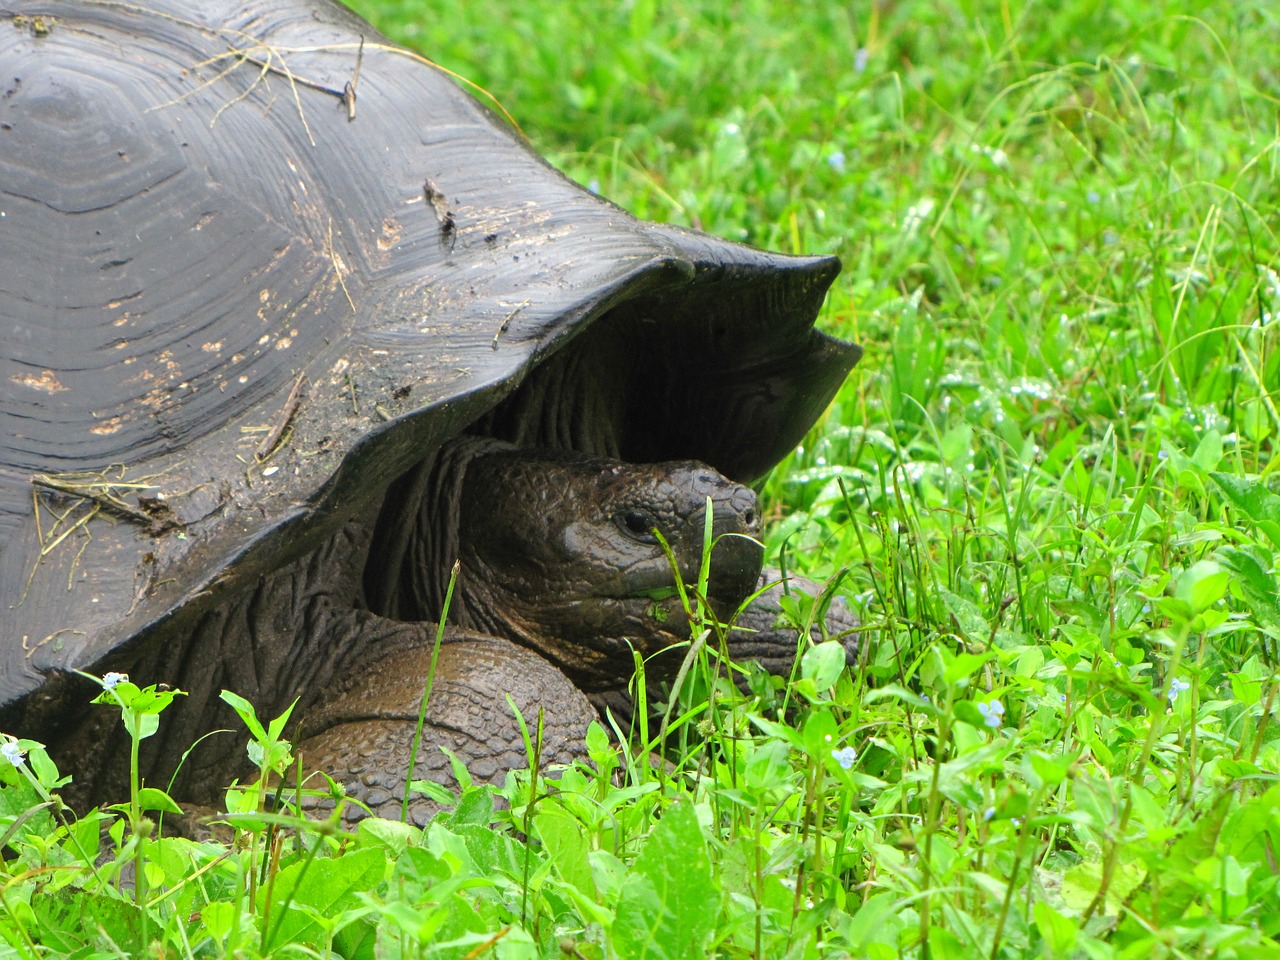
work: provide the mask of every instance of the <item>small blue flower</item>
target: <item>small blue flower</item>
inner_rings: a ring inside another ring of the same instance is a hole
[[[1176,678],[1172,680],[1168,693],[1168,699],[1171,705],[1174,703],[1179,693],[1190,688],[1189,682]]]
[[[1099,203],[1101,198],[1098,192],[1090,190],[1086,195],[1086,198],[1089,203],[1095,204]]]
[[[844,172],[846,165],[846,155],[841,151],[835,151],[828,156],[826,161],[830,167],[838,172]]]
[[[865,47],[859,47],[855,53],[853,66],[855,73],[864,73],[867,67],[869,58],[869,50]]]
[[[127,673],[113,672],[109,672],[103,675],[101,682],[103,688],[108,691],[112,690],[122,682],[126,682],[130,679]]]
[[[997,810],[993,807],[987,807],[983,813],[983,820],[988,822],[994,819]]]
[[[19,767],[24,763],[26,754],[21,748],[16,740],[9,739],[0,746],[0,754],[15,767]]]
[[[851,769],[858,756],[857,752],[853,747],[847,746],[846,747],[833,751],[832,756],[843,769],[847,770]]]
[[[1000,700],[994,700],[989,702],[979,702],[976,707],[983,717],[985,725],[996,730],[1001,726],[1005,710]]]
[[[591,193],[599,195],[601,187],[599,178],[592,178],[587,184],[587,188]]]

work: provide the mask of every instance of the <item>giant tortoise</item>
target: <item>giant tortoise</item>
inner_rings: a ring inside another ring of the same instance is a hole
[[[749,484],[787,454],[821,413],[861,352],[812,328],[837,260],[774,255],[670,226],[641,222],[554,171],[504,122],[419,55],[392,45],[347,10],[325,0],[17,0],[0,26],[0,414],[0,729],[50,743],[82,802],[108,798],[126,772],[113,710],[88,707],[92,685],[75,672],[127,671],[139,682],[165,681],[189,692],[146,745],[144,773],[159,783],[203,732],[235,723],[218,692],[230,688],[272,717],[296,699],[307,761],[335,772],[378,810],[398,787],[450,567],[460,559],[459,584],[437,670],[427,734],[492,778],[523,760],[506,696],[547,717],[547,756],[570,755],[596,705],[618,702],[638,652],[651,658],[689,634],[672,587],[672,560],[686,579],[698,572],[708,498],[716,537],[708,599],[722,617],[734,613],[761,575],[757,507]],[[205,739],[179,781],[182,796],[208,801],[244,762],[240,737]],[[737,630],[737,654],[771,656],[768,625],[759,633]],[[439,750],[422,754],[430,776],[445,776]]]

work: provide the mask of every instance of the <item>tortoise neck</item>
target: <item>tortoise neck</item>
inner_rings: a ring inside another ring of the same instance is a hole
[[[512,448],[508,443],[483,437],[462,436],[451,440],[390,487],[380,514],[365,571],[365,597],[370,611],[395,620],[438,620],[443,610],[451,568],[459,558],[458,505],[468,464],[483,453]],[[460,622],[460,616],[449,616],[451,621]]]

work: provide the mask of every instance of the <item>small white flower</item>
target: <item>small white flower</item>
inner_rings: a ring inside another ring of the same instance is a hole
[[[858,756],[857,752],[853,747],[847,746],[837,750],[833,751],[832,756],[843,769],[851,769]]]
[[[1189,682],[1176,678],[1171,682],[1168,694],[1168,699],[1171,705],[1174,703],[1179,693],[1190,688]]]
[[[977,707],[978,711],[983,717],[985,725],[994,729],[998,729],[1001,725],[1006,710],[1000,700],[994,700],[989,702],[978,702]]]
[[[932,197],[925,196],[909,207],[903,217],[902,224],[903,230],[908,233],[913,233],[921,227],[934,210],[936,203]]]
[[[0,747],[0,754],[15,767],[19,767],[24,763],[26,755],[16,740],[8,739]]]
[[[103,689],[109,691],[114,689],[119,683],[128,681],[129,677],[127,673],[113,672],[109,672],[103,675],[101,682]]]

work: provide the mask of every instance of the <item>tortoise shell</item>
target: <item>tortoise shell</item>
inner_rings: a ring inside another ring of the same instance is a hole
[[[391,481],[460,430],[638,460],[700,458],[734,479],[755,479],[788,452],[820,414],[861,352],[812,328],[837,260],[777,256],[669,226],[641,222],[554,171],[509,127],[420,55],[391,44],[344,8],[319,0],[22,2],[0,31],[0,705],[20,701],[56,673],[121,661],[141,643],[182,643],[184,624],[373,508]]]

